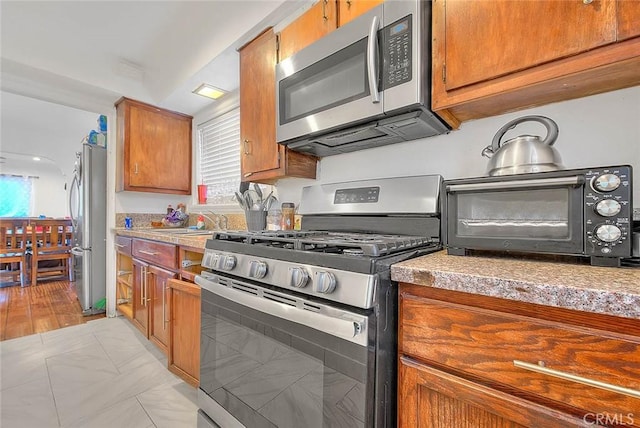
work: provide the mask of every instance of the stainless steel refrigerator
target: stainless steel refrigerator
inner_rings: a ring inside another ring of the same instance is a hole
[[[74,245],[72,251],[74,255],[74,278],[77,295],[85,316],[105,312],[106,280],[106,208],[107,152],[104,147],[85,143],[82,147],[82,151],[76,154],[77,158],[69,193],[69,205],[74,231]]]

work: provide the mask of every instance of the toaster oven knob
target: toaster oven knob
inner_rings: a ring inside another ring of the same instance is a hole
[[[249,277],[260,279],[265,277],[268,271],[268,267],[266,262],[257,260],[251,260],[249,268]]]
[[[229,271],[233,270],[235,268],[236,264],[236,257],[232,255],[221,255],[218,262],[218,268],[222,270]]]
[[[289,272],[290,286],[298,288],[302,288],[306,286],[309,279],[309,275],[305,269],[301,267],[290,268]]]
[[[314,289],[314,291],[321,293],[326,294],[332,293],[335,289],[336,285],[336,280],[335,275],[330,272],[318,272],[316,275],[316,279]]]
[[[621,211],[621,207],[620,203],[612,199],[606,199],[597,203],[595,208],[597,213],[603,216],[608,217],[615,216]]]
[[[594,183],[595,190],[603,192],[608,192],[612,191],[616,189],[620,186],[621,182],[620,178],[614,174],[604,174],[595,178]]]
[[[596,228],[596,235],[598,239],[604,242],[614,242],[621,238],[622,232],[618,227],[614,225],[601,225]]]

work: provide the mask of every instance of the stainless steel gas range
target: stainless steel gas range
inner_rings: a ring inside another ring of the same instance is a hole
[[[216,233],[207,243],[202,265],[206,268],[195,280],[202,288],[201,358],[198,427],[392,427],[396,425],[396,381],[397,285],[390,280],[390,265],[440,249],[439,191],[442,181],[440,176],[428,175],[311,186],[304,189],[299,211],[303,216],[302,231],[228,231]]]

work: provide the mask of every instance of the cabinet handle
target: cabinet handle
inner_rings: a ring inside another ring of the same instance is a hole
[[[328,17],[326,11],[326,6],[328,2],[328,0],[322,0],[322,16],[324,22],[328,21]]]
[[[141,277],[142,281],[141,288],[141,298],[140,305],[143,306],[145,305],[145,294],[144,289],[145,291],[146,273],[146,269],[143,265],[141,268]]]
[[[139,250],[139,252],[144,254],[154,256],[160,254],[157,252],[152,252],[143,250]]]
[[[594,1],[592,0],[583,0],[583,4],[587,5],[592,3]]]
[[[352,2],[351,0],[346,0],[347,9],[350,9]]]
[[[134,166],[134,174],[138,174],[138,163],[135,163]]]
[[[636,398],[640,398],[640,391],[627,388],[595,380],[545,367],[542,361],[538,364],[533,364],[517,360],[513,360],[514,367],[517,367],[554,377],[586,385],[605,390],[630,396]]]
[[[249,145],[250,141],[248,139],[244,139],[243,141],[244,153],[245,155],[249,155],[250,154]]]
[[[115,246],[119,248],[123,248],[127,246],[123,244],[120,244],[116,243]]]

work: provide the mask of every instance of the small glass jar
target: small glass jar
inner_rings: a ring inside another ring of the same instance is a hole
[[[295,205],[292,203],[282,203],[282,230],[291,230],[294,228],[295,218]]]
[[[272,209],[268,211],[266,221],[266,230],[281,230],[282,224],[282,214],[281,210],[276,208],[277,209]]]

